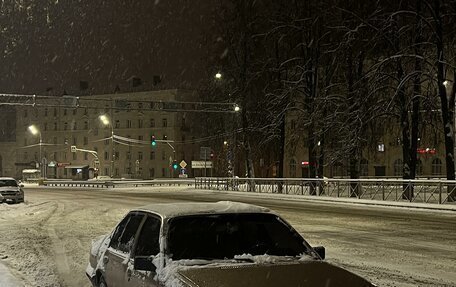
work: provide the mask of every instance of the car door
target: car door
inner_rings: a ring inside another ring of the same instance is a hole
[[[153,215],[148,215],[142,226],[131,257],[127,264],[125,277],[123,286],[128,287],[135,287],[139,286],[150,287],[155,287],[159,285],[154,279],[156,274],[155,267],[152,263],[152,258],[160,253],[160,248],[159,242],[160,232],[162,222],[160,217]],[[148,264],[136,264],[137,270],[135,267],[135,260],[145,262]]]
[[[126,263],[130,256],[139,227],[143,220],[145,215],[143,213],[135,212],[131,212],[119,223],[114,232],[109,246],[104,256],[103,261],[105,265],[105,280],[108,287],[119,287],[123,286],[124,275],[126,272]]]

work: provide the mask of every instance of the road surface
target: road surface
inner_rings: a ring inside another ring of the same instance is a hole
[[[265,198],[258,196],[245,196],[222,192],[196,191],[192,188],[172,187],[105,189],[43,188],[34,187],[26,190],[26,203],[16,205],[0,204],[0,226],[2,242],[0,246],[0,262],[8,266],[13,274],[27,286],[65,286],[86,287],[91,286],[84,273],[87,262],[91,240],[110,231],[130,208],[152,203],[164,202],[233,200],[262,205],[275,210],[285,218],[314,246],[322,245],[326,247],[327,260],[368,278],[380,286],[412,287],[419,286],[456,286],[456,213],[418,210],[414,209],[377,207]]]

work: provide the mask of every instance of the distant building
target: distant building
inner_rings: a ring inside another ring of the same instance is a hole
[[[41,157],[46,170],[43,170],[47,178],[68,179],[83,179],[97,175],[110,176],[117,178],[136,178],[145,179],[178,177],[181,170],[180,166],[176,169],[171,168],[173,162],[179,163],[184,160],[187,164],[186,173],[192,176],[191,161],[198,158],[199,146],[189,143],[185,140],[192,138],[191,114],[184,111],[174,112],[162,112],[157,104],[170,105],[174,101],[195,101],[194,91],[176,90],[124,93],[86,96],[79,98],[86,103],[91,102],[90,106],[73,108],[70,103],[69,107],[41,107],[17,106],[16,143],[14,148],[10,147],[8,153],[14,156],[15,171],[10,175],[20,178],[22,170],[37,166],[40,160],[39,134],[33,135],[28,129],[33,124],[41,133]],[[151,146],[152,137],[156,138],[157,146]],[[76,146],[77,152],[71,152],[71,146]]]

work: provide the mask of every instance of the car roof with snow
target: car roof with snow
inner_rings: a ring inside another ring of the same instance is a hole
[[[204,202],[190,203],[186,202],[168,203],[151,204],[134,209],[133,211],[142,211],[155,213],[160,215],[164,218],[168,218],[182,216],[205,214],[235,213],[271,213],[271,211],[267,208],[244,203],[227,201],[211,202]]]
[[[12,177],[0,177],[0,180],[16,180]]]

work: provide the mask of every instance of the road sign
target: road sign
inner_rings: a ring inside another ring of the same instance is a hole
[[[183,160],[182,160],[179,165],[182,166],[180,167],[184,169],[187,165],[187,163]]]
[[[192,161],[192,163],[191,164],[193,169],[202,169],[207,168],[211,169],[212,167],[212,161]]]
[[[71,147],[71,152],[75,153],[77,151],[77,147],[73,145]]]

